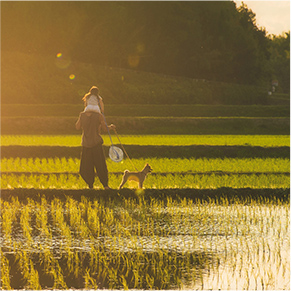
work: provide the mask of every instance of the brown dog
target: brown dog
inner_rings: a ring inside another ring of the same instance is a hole
[[[144,168],[141,172],[131,172],[127,170],[125,170],[122,180],[121,185],[120,183],[119,189],[121,189],[123,185],[128,181],[126,180],[133,180],[139,182],[139,188],[142,189],[143,187],[143,183],[145,179],[147,174],[151,172],[152,170],[151,166],[148,164],[146,164]]]

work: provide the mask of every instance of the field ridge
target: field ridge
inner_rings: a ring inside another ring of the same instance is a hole
[[[219,175],[276,175],[274,174],[283,175],[290,175],[290,172],[280,172],[272,171],[250,172],[252,171],[246,172],[242,172],[220,171],[209,171],[203,172],[187,171],[181,172],[151,172],[151,175],[153,176],[180,175],[214,175],[212,174]],[[0,176],[3,175],[41,175],[47,176],[52,175],[66,175],[79,176],[80,174],[76,172],[67,172],[69,171],[63,172],[37,172],[31,171],[33,172],[15,171],[1,171]],[[121,172],[109,172],[109,174],[118,176],[119,175],[123,175],[124,172],[119,171]]]
[[[27,201],[28,198],[33,199],[35,201],[41,201],[41,197],[45,196],[47,200],[57,198],[66,200],[69,196],[80,202],[83,196],[90,199],[95,199],[102,198],[107,200],[114,199],[134,198],[138,199],[142,198],[151,200],[152,199],[166,199],[170,197],[178,200],[186,198],[191,199],[208,200],[212,198],[215,198],[219,200],[229,199],[233,199],[233,201],[241,200],[246,202],[250,199],[256,199],[260,200],[269,199],[273,200],[278,199],[288,202],[290,201],[290,188],[267,188],[263,189],[241,188],[222,187],[217,189],[181,189],[177,188],[167,189],[144,189],[141,194],[134,190],[129,189],[113,190],[102,190],[78,189],[74,190],[70,189],[38,189],[30,188],[8,189],[1,189],[1,200],[9,200],[17,198],[22,201]]]
[[[179,146],[157,146],[149,145],[145,146],[135,145],[123,145],[131,158],[152,157],[158,157],[163,158],[167,157],[171,158],[210,157],[232,157],[236,158],[243,157],[265,157],[290,158],[290,147],[285,146],[279,147],[243,146],[223,146],[201,145]],[[80,157],[81,150],[81,146],[74,146],[70,147],[66,146],[28,146],[13,145],[9,146],[1,146],[1,158],[16,157],[46,158],[53,157]],[[104,146],[105,155],[108,156],[109,146],[105,145]]]

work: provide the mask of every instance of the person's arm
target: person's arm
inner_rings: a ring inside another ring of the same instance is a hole
[[[106,132],[107,130],[105,122],[103,115],[99,115],[101,116],[100,121],[101,125],[101,129]],[[117,127],[113,124],[110,124],[108,127],[109,130],[114,129]]]
[[[75,125],[76,129],[79,130],[81,129],[81,124],[80,115]]]

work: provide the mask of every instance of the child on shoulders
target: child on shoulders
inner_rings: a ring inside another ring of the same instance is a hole
[[[90,91],[81,99],[84,101],[85,107],[84,112],[91,112],[104,113],[104,105],[101,96],[99,96],[99,91],[98,87],[94,86],[90,89]]]

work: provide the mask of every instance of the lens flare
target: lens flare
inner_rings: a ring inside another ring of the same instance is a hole
[[[65,57],[62,53],[58,53],[56,56],[55,63],[57,67],[61,69],[65,69],[69,67],[71,63],[71,61],[70,57],[66,56]]]

